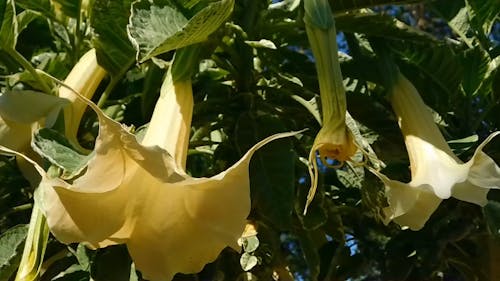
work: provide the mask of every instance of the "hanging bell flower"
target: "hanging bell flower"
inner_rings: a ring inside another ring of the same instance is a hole
[[[408,183],[404,183],[390,179],[381,173],[372,169],[370,170],[381,179],[385,185],[389,207],[385,208],[386,223],[392,220],[402,226],[406,226],[413,230],[421,229],[443,199],[453,197],[460,200],[483,206],[487,204],[487,194],[490,189],[500,189],[500,169],[494,161],[482,151],[485,145],[500,133],[496,132],[490,135],[483,143],[479,145],[471,159],[464,163],[452,152],[434,121],[432,114],[423,101],[415,87],[400,73],[391,89],[389,97],[403,135],[409,157],[412,180]]]
[[[37,200],[40,204],[52,233],[62,243],[82,242],[93,248],[100,248],[117,244],[126,244],[137,269],[143,273],[144,278],[155,281],[171,280],[176,273],[197,273],[207,264],[215,260],[221,251],[228,246],[239,250],[237,242],[245,229],[246,219],[250,211],[249,161],[255,151],[272,140],[291,136],[297,133],[282,133],[271,136],[256,144],[236,163],[225,171],[210,178],[193,178],[186,173],[185,166],[193,103],[191,80],[173,81],[170,69],[166,77],[147,132],[141,144],[125,127],[109,118],[94,104],[83,96],[77,96],[96,112],[99,120],[99,133],[95,144],[94,153],[84,173],[70,183],[58,178],[51,178],[34,162],[43,178],[39,190]]]
[[[91,99],[99,85],[106,75],[106,71],[98,63],[95,49],[91,49],[83,55],[69,73],[64,81],[64,83],[85,97]],[[78,99],[68,88],[60,87],[59,92],[59,97],[64,98],[70,101],[70,106],[68,106],[64,109],[65,135],[72,144],[79,148],[80,148],[77,138],[78,129],[80,124],[80,121],[87,106],[84,102]]]
[[[334,167],[340,167],[346,161],[350,160],[357,150],[353,135],[346,125],[346,117],[347,109],[345,91],[338,56],[338,49],[336,41],[336,33],[334,19],[327,0],[309,0],[304,2],[305,14],[304,21],[309,42],[314,56],[319,84],[322,109],[322,126],[315,139],[309,155],[309,172],[311,179],[311,187],[308,196],[304,213],[306,213],[309,205],[312,201],[318,184],[318,170],[316,156],[318,154],[324,166],[332,166],[327,161],[328,159],[338,161]]]

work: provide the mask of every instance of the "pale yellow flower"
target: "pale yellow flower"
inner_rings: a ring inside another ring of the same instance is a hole
[[[107,73],[98,63],[95,49],[91,49],[83,55],[67,76],[64,83],[85,97],[91,99],[99,85]],[[78,99],[68,88],[60,87],[59,92],[59,97],[67,99],[70,101],[70,106],[67,106],[64,110],[65,132],[66,136],[72,144],[80,148],[77,138],[77,134],[81,119],[87,106],[84,102]]]
[[[31,139],[31,124],[26,124],[13,121],[0,117],[0,144],[11,149],[18,151],[22,151],[28,146]]]
[[[58,178],[49,178],[41,168],[37,166],[43,178],[37,199],[46,216],[51,231],[58,240],[64,243],[83,242],[94,248],[98,248],[116,244],[126,244],[137,269],[141,271],[146,279],[162,281],[171,280],[176,273],[194,273],[200,271],[206,263],[213,262],[226,246],[239,249],[237,242],[244,230],[250,207],[249,173],[248,168],[251,156],[256,150],[274,139],[291,136],[297,133],[284,133],[271,136],[256,144],[236,163],[224,172],[210,178],[192,178],[184,171],[193,103],[190,80],[173,83],[170,70],[165,81],[148,130],[141,144],[125,127],[109,118],[94,104],[80,96],[98,115],[100,129],[95,146],[93,158],[89,161],[86,171],[71,183]]]
[[[387,219],[387,224],[391,219],[402,226],[406,226],[413,230],[420,230],[432,214],[437,208],[442,200],[450,197],[483,206],[487,203],[487,194],[490,188],[500,189],[500,169],[494,161],[482,151],[483,147],[500,132],[493,133],[477,148],[472,158],[465,163],[454,155],[435,123],[431,112],[424,103],[416,89],[401,73],[390,92],[390,100],[402,131],[409,157],[412,180],[408,183],[404,183],[390,179],[379,172],[372,170],[385,184],[389,207],[384,209]]]
[[[52,123],[55,117],[62,108],[68,104],[66,100],[39,92],[28,90],[7,90],[0,94],[0,144],[15,150],[25,150],[29,145],[31,139],[32,131],[43,125],[47,122]]]
[[[65,126],[67,137],[75,144],[77,144],[76,136],[80,120],[87,105],[81,101],[77,99],[75,95],[65,88],[61,88],[59,92],[59,98],[39,92],[27,90],[21,91],[17,90],[11,91],[6,91],[0,95],[0,144],[16,151],[25,151],[29,146],[33,132],[39,128],[48,125],[52,125],[60,109],[64,108]],[[65,80],[65,84],[86,97],[91,98],[106,73],[103,68],[98,65],[95,50],[91,49],[79,60]],[[46,122],[48,117],[50,122]]]

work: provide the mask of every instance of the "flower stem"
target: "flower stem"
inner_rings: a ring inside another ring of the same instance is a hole
[[[28,232],[19,268],[16,276],[15,281],[27,281],[38,280],[39,274],[47,244],[49,235],[49,228],[45,218],[39,207],[37,202],[35,201],[33,208]]]
[[[100,97],[97,103],[98,108],[102,108],[106,102],[110,94],[113,90],[120,80],[121,79],[115,79],[115,77],[112,77],[110,80],[109,84],[106,87],[104,91]]]
[[[48,94],[51,94],[51,89],[48,85],[40,76],[30,62],[25,59],[17,50],[13,49],[6,49],[5,51],[14,59],[25,69],[31,73],[34,78],[40,85],[43,91]]]
[[[149,146],[157,145],[165,149],[172,155],[179,166],[185,168],[186,163],[193,108],[193,100],[191,80],[176,81],[174,84],[170,67],[167,74],[160,91],[160,96],[156,104],[149,126],[141,144]]]
[[[142,142],[143,145],[157,145],[163,148],[172,155],[178,166],[185,169],[186,165],[194,102],[192,90],[192,86],[191,77],[195,68],[199,62],[199,57],[201,49],[200,45],[192,45],[187,47],[177,50],[172,63],[168,70],[160,91],[160,96],[156,104],[149,126]]]
[[[345,93],[338,55],[338,49],[336,39],[336,32],[334,18],[331,12],[328,2],[325,0],[309,0],[305,2],[305,10],[306,14],[304,18],[308,38],[315,60],[320,90],[323,118],[323,124],[328,123],[331,121],[340,124],[345,124],[346,100]]]

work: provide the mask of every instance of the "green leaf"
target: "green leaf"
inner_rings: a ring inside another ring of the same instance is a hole
[[[130,269],[130,276],[129,281],[139,281],[139,279],[136,272],[135,265],[136,264],[132,263]]]
[[[2,23],[4,18],[4,14],[6,9],[7,3],[6,1],[1,1],[0,4],[0,23]]]
[[[458,89],[460,85],[464,71],[459,55],[450,45],[439,44],[433,45],[430,49],[428,44],[414,44],[410,45],[401,43],[402,44],[390,44],[391,48],[402,57],[401,58],[411,64],[415,65],[421,71],[426,74],[426,79],[429,79],[437,84],[444,95],[451,97]]]
[[[137,52],[137,60],[142,62],[154,56],[176,49],[204,41],[231,15],[234,4],[234,0],[224,0],[212,2],[189,19],[170,1],[166,0],[157,0],[152,3],[146,0],[141,0],[134,3],[132,7],[132,12],[129,23],[127,27],[129,36]]]
[[[242,237],[241,240],[241,244],[243,248],[244,251],[248,253],[254,252],[259,246],[259,240],[256,235],[251,235],[253,236],[246,237]]]
[[[150,61],[144,80],[144,86],[142,91],[141,100],[141,112],[143,115],[144,120],[150,119],[150,115],[153,109],[158,98],[163,79],[164,78],[165,70],[160,68],[154,63]]]
[[[98,281],[121,281],[130,279],[131,265],[132,261],[128,253],[126,246],[122,245],[107,247],[106,249],[98,250],[98,251],[91,265],[91,273],[93,280]]]
[[[500,83],[500,56],[497,56],[496,58],[490,61],[487,74],[485,79],[490,81],[489,87],[490,85],[489,91],[491,91],[491,96],[492,100],[498,100],[500,97],[500,93],[499,89]],[[483,83],[484,86],[487,83]]]
[[[53,18],[54,15],[50,0],[16,0],[15,3],[21,7],[26,10],[30,10],[39,13],[48,18]]]
[[[128,40],[126,28],[130,11],[132,0],[95,0],[92,10],[91,26],[94,30],[95,35],[92,41],[93,45],[96,49],[97,58],[100,65],[108,71],[112,77],[117,77],[122,75],[134,62],[135,51],[130,41]]]
[[[500,1],[496,0],[466,0],[467,8],[470,19],[471,24],[473,25],[475,30],[482,31],[483,34],[489,34],[495,22],[498,22],[498,16],[500,13]]]
[[[90,158],[92,154],[87,156],[79,154],[73,149],[68,141],[61,134],[54,130],[46,128],[42,128],[35,133],[32,143],[32,148],[43,157],[50,161],[50,162],[63,170],[62,178],[72,178],[81,172]]]
[[[271,49],[275,50],[276,49],[276,45],[271,41],[266,39],[262,39],[258,41],[251,41],[249,40],[245,41],[245,43],[254,48],[260,48]]]
[[[285,0],[281,1],[270,4],[269,9],[278,9],[290,12],[296,9],[300,5],[301,1],[302,0]]]
[[[5,232],[0,236],[0,280],[9,280],[11,276],[16,270],[18,266],[21,259],[22,252],[22,248],[24,244],[28,230],[28,225],[18,225],[11,228]]]
[[[490,233],[497,238],[500,238],[500,202],[489,200],[487,205],[483,207],[483,210]]]
[[[39,16],[35,13],[31,11],[27,10],[25,10],[17,15],[18,28],[18,32],[20,33],[34,20]]]
[[[18,271],[16,276],[16,280],[38,280],[40,276],[40,270],[42,266],[43,260],[49,237],[50,231],[43,213],[39,206],[39,199],[35,199],[35,202],[33,206],[29,227],[23,251],[23,255],[21,259]],[[35,191],[35,197],[39,198],[39,193]]]
[[[472,135],[467,137],[459,139],[448,141],[448,144],[455,154],[458,155],[471,149],[477,145],[478,140],[478,136],[476,135]]]
[[[80,14],[80,12],[81,0],[52,0],[57,3],[61,6],[60,8],[63,13],[68,16],[74,18],[79,18]]]
[[[78,244],[76,251],[72,250],[72,248],[68,247],[69,251],[73,253],[82,269],[83,270],[87,271],[90,270],[90,259],[87,253],[87,249],[86,248],[82,243]]]
[[[320,258],[315,242],[313,238],[312,232],[305,231],[300,229],[297,234],[302,251],[303,251],[304,257],[310,271],[311,276],[311,280],[317,280],[320,270]]]
[[[350,14],[339,16],[335,18],[337,29],[345,32],[358,33],[362,33],[368,35],[391,39],[413,41],[421,43],[424,42],[437,42],[437,39],[425,32],[408,25],[390,16],[386,15],[376,14],[357,13],[355,14]]]
[[[371,7],[375,6],[386,5],[398,5],[415,2],[419,0],[358,0],[354,1],[350,0],[329,0],[332,10],[337,12],[354,10]]]
[[[187,9],[191,9],[192,8],[202,1],[203,0],[183,0],[178,4],[180,4],[184,7],[183,8]]]
[[[479,48],[475,48],[466,51],[461,61],[462,61],[463,68],[464,70],[462,78],[462,88],[466,96],[474,96],[479,94],[478,91],[481,87],[482,83],[486,81],[486,77],[489,73],[489,57],[487,53],[483,51]]]
[[[27,90],[25,91],[19,91],[7,91],[0,95],[0,115],[4,118],[21,123],[32,123],[44,117],[53,115],[57,115],[60,109],[69,103],[68,100],[54,96],[49,95],[39,92]]]
[[[473,42],[473,39],[469,37],[467,33],[470,29],[469,18],[467,12],[468,12],[466,8],[462,7],[457,13],[454,17],[449,20],[448,23],[452,30],[459,35],[459,36],[467,45],[472,46]]]
[[[295,155],[292,148],[292,142],[288,139],[274,141],[257,151],[253,157],[250,166],[252,205],[262,217],[266,218],[270,222],[279,229],[286,229],[290,227],[291,221],[291,216],[293,209],[295,176],[294,175],[294,161]],[[269,115],[260,116],[256,118],[248,112],[240,115],[236,130],[237,146],[243,153],[258,141],[272,134],[287,131],[280,119]]]
[[[500,12],[500,2],[496,0],[467,0],[464,7],[463,1],[455,1],[452,3],[444,3],[447,1],[437,1],[431,4],[431,6],[436,12],[444,17],[453,31],[471,48],[475,48],[475,43],[480,42],[486,50],[491,41],[487,37],[491,31],[493,26],[498,20],[498,16]]]
[[[52,279],[52,281],[89,281],[91,280],[88,272],[84,270],[82,270],[80,265],[78,264],[74,264],[69,267],[63,271],[58,274],[57,276]]]
[[[244,271],[248,271],[255,267],[258,263],[258,258],[252,254],[250,254],[246,252],[245,252],[241,255],[240,260],[240,264],[242,268]]]
[[[16,15],[15,5],[13,0],[7,0],[3,7],[0,7],[4,9],[3,16],[0,28],[0,48],[7,50],[14,50],[16,45],[18,33],[18,26],[17,22]]]

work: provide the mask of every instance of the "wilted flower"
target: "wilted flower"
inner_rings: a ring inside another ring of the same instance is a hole
[[[227,170],[210,178],[192,178],[184,171],[193,102],[190,81],[173,82],[169,71],[165,81],[150,125],[142,144],[125,127],[109,118],[93,103],[80,96],[98,115],[100,129],[96,142],[93,156],[83,174],[71,183],[55,178],[49,178],[39,166],[43,179],[39,189],[38,201],[47,218],[48,225],[56,238],[63,243],[83,242],[94,248],[98,248],[116,244],[126,244],[137,269],[141,271],[144,277],[151,280],[171,280],[177,272],[192,273],[200,271],[205,264],[216,259],[222,249],[228,246],[239,249],[237,242],[244,229],[250,209],[250,199],[248,167],[252,154],[259,148],[274,139],[291,136],[296,133],[284,133],[271,136],[256,144],[240,160]]]
[[[390,92],[390,99],[404,138],[409,157],[412,179],[408,184],[389,179],[378,171],[372,170],[384,183],[386,187],[386,195],[390,206],[384,209],[388,221],[393,220],[401,226],[406,226],[413,230],[421,229],[443,199],[454,197],[460,200],[484,206],[487,202],[487,192],[493,188],[500,188],[500,169],[491,158],[482,152],[483,147],[500,132],[493,133],[477,148],[473,156],[468,162],[464,163],[454,155],[435,123],[431,112],[426,106],[414,86],[401,73]]]
[[[309,155],[309,172],[311,179],[311,187],[308,196],[304,213],[306,213],[307,209],[313,198],[318,184],[318,170],[316,158],[316,153],[318,153],[321,160],[325,166],[332,166],[327,163],[326,159],[336,160],[340,162],[337,166],[340,166],[354,155],[357,150],[352,134],[346,126],[346,115],[347,109],[345,91],[338,56],[338,50],[336,40],[336,33],[334,19],[327,0],[310,0],[304,2],[305,14],[304,19],[309,42],[314,55],[320,90],[322,108],[323,124],[315,139]]]

